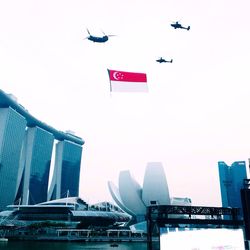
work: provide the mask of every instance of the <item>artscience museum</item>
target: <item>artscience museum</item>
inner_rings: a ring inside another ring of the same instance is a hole
[[[166,177],[162,163],[158,162],[151,162],[147,164],[144,176],[143,184],[142,186],[133,178],[129,170],[121,171],[119,174],[118,187],[113,182],[109,181],[108,186],[110,193],[113,199],[120,208],[127,213],[132,216],[134,224],[145,222],[146,210],[147,206],[154,205],[184,205],[191,206],[191,199],[187,198],[171,197],[170,195]]]

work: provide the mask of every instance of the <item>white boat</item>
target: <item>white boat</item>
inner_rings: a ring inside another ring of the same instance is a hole
[[[0,242],[7,242],[9,240],[6,238],[0,238]]]

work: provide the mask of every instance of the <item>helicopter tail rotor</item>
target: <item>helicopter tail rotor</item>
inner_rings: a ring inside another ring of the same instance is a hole
[[[190,26],[188,26],[187,30],[190,30]]]

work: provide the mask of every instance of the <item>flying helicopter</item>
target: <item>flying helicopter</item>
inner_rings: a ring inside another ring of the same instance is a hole
[[[116,35],[106,35],[103,31],[103,36],[95,36],[91,35],[88,29],[87,30],[88,34],[90,35],[84,39],[86,39],[91,40],[89,41],[100,43],[104,43],[108,41],[109,37],[114,36]]]
[[[176,30],[178,28],[183,29],[190,30],[190,26],[186,27],[182,26],[178,21],[176,22],[171,24],[171,26],[175,28]]]
[[[156,60],[156,62],[163,63],[168,63],[166,62],[171,63],[173,62],[173,59],[170,60],[170,61],[163,59],[165,58],[160,57],[160,58]]]

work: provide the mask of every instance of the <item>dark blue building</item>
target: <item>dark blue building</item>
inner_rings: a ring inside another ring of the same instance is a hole
[[[218,166],[220,183],[221,194],[222,204],[223,207],[233,207],[242,208],[241,201],[240,191],[243,187],[243,180],[247,178],[247,176],[246,163],[243,161],[239,161],[235,162],[230,166],[229,166],[224,162],[220,161],[222,162],[218,162]]]

